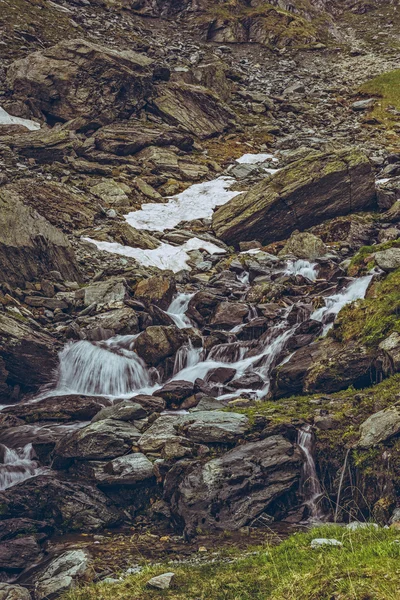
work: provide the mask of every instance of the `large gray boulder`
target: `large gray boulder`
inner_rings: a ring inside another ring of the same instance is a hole
[[[105,407],[110,406],[110,402],[107,398],[76,395],[64,395],[44,398],[34,403],[21,403],[4,409],[4,414],[9,414],[19,418],[28,423],[47,421],[63,422],[74,421],[87,421],[91,419]]]
[[[99,461],[91,461],[77,465],[76,473],[83,478],[93,480],[102,486],[131,486],[154,478],[154,472],[152,462],[143,454],[138,452],[116,458],[109,462]]]
[[[28,590],[18,585],[9,584],[5,583],[0,583],[0,600],[31,600],[31,596]]]
[[[67,121],[80,117],[82,125],[93,123],[106,124],[118,118],[126,118],[142,107],[153,89],[151,61],[147,56],[129,50],[119,51],[102,46],[80,39],[64,41],[54,46],[31,54],[10,64],[7,74],[7,82],[15,97],[24,101],[38,114],[42,113],[48,121]]]
[[[41,573],[37,576],[35,584],[35,596],[36,600],[52,600],[59,597],[63,593],[72,588],[76,585],[77,581],[90,577],[91,563],[89,554],[84,549],[74,549],[66,552],[51,561]]]
[[[165,485],[165,497],[170,500],[173,513],[179,520],[184,522],[186,535],[193,535],[198,527],[207,530],[236,530],[251,523],[263,513],[267,517],[274,517],[274,508],[268,509],[280,498],[283,511],[289,507],[289,493],[295,490],[300,476],[302,458],[299,450],[282,436],[276,435],[259,442],[250,443],[237,447],[218,458],[213,459],[205,463],[196,461],[188,464],[183,476],[179,462],[167,475]]]
[[[361,437],[358,443],[358,446],[365,449],[372,447],[393,437],[400,434],[400,406],[394,406],[378,412],[372,415],[365,421],[361,424],[360,429]]]
[[[13,189],[6,186],[0,190],[0,280],[16,286],[24,286],[25,282],[38,278],[52,270],[59,271],[64,279],[71,281],[80,281],[81,277],[73,250],[66,236],[32,208],[23,204],[23,198]]]
[[[217,236],[227,243],[237,245],[241,242],[257,239],[265,244],[288,238],[295,229],[302,231],[334,217],[372,208],[376,200],[375,182],[371,166],[366,156],[357,149],[344,149],[340,151],[324,153],[314,152],[308,156],[291,164],[253,187],[247,194],[237,196],[216,211],[213,217],[213,228]]]

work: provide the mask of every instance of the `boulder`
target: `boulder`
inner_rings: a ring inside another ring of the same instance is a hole
[[[25,282],[35,279],[53,270],[59,272],[63,278],[69,281],[80,281],[81,277],[78,265],[75,258],[73,250],[66,236],[33,209],[23,204],[24,198],[11,187],[5,186],[0,191],[0,280],[16,286],[24,286]]]
[[[16,136],[1,139],[11,147],[10,148],[20,155],[27,158],[32,158],[39,163],[52,163],[56,161],[63,162],[67,157],[74,156],[76,152],[82,144],[77,135],[70,131],[65,129],[54,128],[49,130],[45,129],[37,131],[32,131],[22,136]]]
[[[360,429],[361,437],[358,443],[358,446],[365,449],[375,446],[380,443],[388,440],[400,433],[400,406],[394,406],[378,412],[372,415],[361,424]]]
[[[280,253],[280,255],[292,255],[297,258],[312,261],[325,255],[328,250],[326,246],[319,237],[307,232],[301,233],[293,233]]]
[[[140,404],[147,412],[149,414],[155,412],[160,413],[164,410],[166,405],[164,400],[156,396],[150,396],[141,394],[135,396],[130,399],[132,402]]]
[[[35,583],[35,600],[53,600],[76,585],[77,581],[82,580],[87,580],[91,578],[91,562],[90,557],[86,550],[80,549],[76,549],[68,551],[54,559],[40,573],[36,578]]]
[[[5,583],[0,583],[0,600],[33,600],[28,590],[18,585],[9,584]]]
[[[92,421],[93,423],[107,419],[122,421],[131,422],[145,418],[149,412],[138,403],[135,403],[134,400],[124,400],[113,405],[102,409],[93,417]]]
[[[287,166],[270,178],[265,179],[255,186],[246,194],[237,196],[217,210],[213,217],[213,228],[217,236],[228,243],[238,245],[241,241],[257,239],[266,244],[287,238],[296,229],[302,231],[312,226],[334,217],[372,208],[376,201],[375,183],[372,168],[366,156],[356,149],[344,149],[336,152],[320,153],[316,152]]]
[[[108,178],[101,181],[90,188],[90,192],[101,200],[105,205],[114,207],[123,206],[127,206],[130,202],[127,194],[130,192],[130,188],[124,184],[119,183],[112,178]]]
[[[166,401],[166,407],[179,406],[183,401],[194,393],[194,385],[192,382],[176,380],[174,380],[167,383],[160,389],[155,392],[156,395]]]
[[[115,525],[120,521],[120,514],[105,495],[96,488],[84,482],[75,482],[57,477],[53,474],[42,475],[29,479],[0,493],[0,504],[1,512],[0,519],[18,517],[22,514],[27,518],[39,520],[45,515],[46,521],[55,526],[59,532],[81,531],[85,532],[96,531]]]
[[[179,432],[191,440],[198,443],[217,443],[226,444],[233,443],[245,435],[249,425],[249,421],[246,416],[232,412],[198,411],[189,415],[184,415],[183,421],[180,425]]]
[[[53,533],[53,529],[47,522],[23,518],[15,518],[13,519],[8,519],[4,521],[0,521],[0,541],[16,538],[20,538],[26,535],[30,536],[40,534],[40,539],[43,540],[49,535]]]
[[[148,365],[157,366],[160,362],[166,358],[174,355],[187,339],[184,333],[175,326],[150,326],[138,336],[134,343],[134,348],[137,353]]]
[[[88,341],[96,341],[105,340],[116,335],[133,335],[139,333],[140,329],[138,315],[133,309],[126,307],[98,314],[93,317],[89,317],[80,323],[82,332]]]
[[[278,398],[303,393],[331,393],[345,389],[351,385],[362,387],[369,385],[373,376],[373,368],[375,356],[375,352],[356,342],[350,341],[345,344],[339,343],[330,338],[326,339],[302,348],[293,353],[285,363],[273,369],[271,373],[271,397]]]
[[[158,94],[152,101],[152,108],[166,122],[174,126],[179,126],[185,131],[204,139],[225,131],[233,125],[235,115],[220,98],[205,87],[195,85],[171,83],[159,90]]]
[[[155,305],[163,310],[167,310],[176,292],[176,283],[173,277],[165,275],[155,276],[144,279],[138,283],[135,289],[135,298],[143,302],[146,306]]]
[[[173,572],[168,572],[154,577],[149,580],[146,585],[150,587],[162,590],[169,589],[175,575]]]
[[[21,571],[28,567],[32,566],[44,556],[34,536],[30,535],[0,542],[0,569],[13,572]]]
[[[261,441],[243,445],[205,463],[197,461],[190,462],[182,474],[182,465],[178,464],[167,474],[165,482],[165,498],[170,500],[172,512],[175,517],[184,522],[186,535],[190,536],[195,534],[197,528],[204,530],[237,530],[246,525],[250,524],[258,517],[263,514],[269,518],[282,515],[290,506],[290,493],[295,491],[300,477],[302,458],[299,450],[282,436],[276,435]]]
[[[4,413],[13,415],[23,420],[27,423],[32,423],[40,421],[53,421],[57,422],[80,421],[86,421],[90,420],[106,406],[110,404],[109,400],[105,398],[76,395],[65,395],[45,398],[34,403],[24,404],[19,404],[4,409]]]
[[[155,249],[161,244],[155,237],[144,231],[136,229],[124,221],[115,223],[109,228],[109,236],[112,240],[127,246],[144,249]],[[95,239],[99,239],[101,241],[107,241],[107,239],[102,240],[96,231],[95,235]]]
[[[46,333],[35,331],[27,324],[9,317],[4,314],[0,313],[0,384],[3,383],[3,391],[6,396],[8,389],[17,386],[24,392],[36,391],[39,386],[52,381],[58,364],[56,340]]]
[[[243,303],[229,302],[222,302],[217,307],[210,321],[210,325],[216,328],[220,328],[231,329],[236,326],[242,324],[244,318],[248,315],[249,309],[248,305]]]
[[[57,466],[64,463],[58,459],[97,460],[111,459],[125,454],[139,438],[140,434],[137,428],[133,425],[124,421],[121,421],[108,418],[94,423],[65,435],[57,444],[54,451]]]
[[[37,113],[42,113],[49,123],[64,122],[78,118],[81,125],[106,124],[120,118],[126,118],[142,107],[153,89],[151,61],[147,56],[129,50],[119,51],[101,46],[82,39],[64,41],[54,46],[31,54],[10,64],[7,74],[7,82],[15,98],[24,101]]]
[[[168,441],[179,439],[176,428],[182,420],[183,415],[176,415],[168,414],[166,415],[161,415],[143,434],[138,441],[138,445],[141,451],[146,454],[149,453],[160,452]]]
[[[83,294],[83,302],[85,307],[89,307],[93,304],[97,304],[99,306],[105,306],[112,307],[119,303],[122,303],[128,295],[128,288],[126,280],[120,277],[115,277],[107,280],[94,283],[77,292],[78,297]]]
[[[153,465],[143,453],[133,453],[128,455],[116,458],[108,462],[88,462],[83,465],[84,470],[81,474],[79,470],[77,473],[83,476],[88,476],[102,486],[127,485],[131,486],[143,481],[154,478],[154,474]]]
[[[387,272],[394,271],[400,267],[400,248],[388,248],[390,249],[380,251],[375,253],[374,256],[376,264],[383,270]]]

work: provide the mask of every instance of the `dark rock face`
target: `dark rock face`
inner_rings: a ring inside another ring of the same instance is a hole
[[[3,373],[0,369],[0,381],[6,394],[9,387],[19,386],[24,391],[34,391],[42,384],[52,381],[57,364],[56,341],[46,333],[37,332],[26,325],[0,313],[0,356],[4,365]]]
[[[56,478],[54,474],[48,474],[31,479],[0,493],[1,519],[20,517],[22,513],[26,518],[40,520],[45,514],[47,521],[61,531],[96,531],[117,524],[120,518],[118,511],[114,508],[105,495],[94,487],[82,482],[74,482],[64,479]]]
[[[269,514],[269,508],[277,501],[295,489],[300,476],[301,455],[283,436],[273,436],[260,442],[250,443],[233,449],[222,456],[203,464],[199,462],[187,464],[184,475],[179,474],[180,465],[170,471],[165,481],[165,496],[171,499],[171,505],[174,516],[184,522],[186,535],[192,535],[198,527],[209,529],[236,530],[251,522],[263,513]]]
[[[29,423],[40,421],[54,421],[58,422],[75,421],[86,421],[90,420],[105,407],[110,405],[110,401],[104,398],[99,398],[87,396],[73,395],[67,395],[63,396],[45,398],[33,404],[19,404],[15,406],[4,409],[5,414],[13,415]]]
[[[20,98],[29,103],[37,113],[41,113],[50,121],[68,121],[78,117],[82,126],[92,121],[105,124],[116,118],[126,118],[142,105],[152,90],[152,61],[145,56],[131,51],[120,52],[83,40],[78,39],[60,43],[43,51],[33,53],[26,58],[14,62],[8,70],[7,82],[15,97]]]
[[[135,342],[134,348],[137,353],[148,365],[155,366],[168,357],[174,355],[187,339],[180,329],[174,326],[151,326],[139,335]]]
[[[29,565],[33,565],[42,557],[42,553],[38,544],[34,536],[25,536],[23,537],[1,542],[0,545],[0,569],[13,572],[16,571],[21,571]]]
[[[0,280],[15,285],[23,286],[26,281],[30,281],[52,270],[59,271],[64,278],[69,281],[80,281],[81,277],[77,263],[71,246],[68,240],[61,231],[56,228],[34,210],[24,205],[18,193],[6,186],[0,192]]]
[[[217,236],[228,243],[238,245],[240,241],[257,239],[266,244],[287,238],[295,229],[304,230],[325,220],[352,212],[372,208],[376,200],[375,184],[371,166],[365,155],[356,150],[342,150],[335,153],[313,153],[283,169],[272,177],[258,184],[245,195],[237,196],[214,213],[213,227]]]

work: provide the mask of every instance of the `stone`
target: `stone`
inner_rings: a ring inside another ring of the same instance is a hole
[[[180,329],[175,326],[150,326],[136,338],[134,345],[134,349],[137,353],[148,365],[157,366],[160,362],[166,358],[174,355],[187,339]]]
[[[111,178],[104,180],[90,188],[90,192],[109,206],[128,206],[130,202],[127,193],[130,191],[125,184],[120,184]]]
[[[85,338],[91,341],[97,341],[104,340],[116,335],[136,335],[140,330],[138,314],[131,308],[126,307],[97,314],[93,317],[88,317],[80,325]]]
[[[378,412],[372,415],[360,425],[360,432],[361,436],[357,446],[365,449],[370,448],[388,440],[400,433],[400,406],[393,406],[389,408]]]
[[[237,530],[251,523],[262,514],[273,516],[277,501],[283,513],[290,508],[290,491],[296,489],[300,476],[302,458],[298,449],[282,436],[275,435],[258,442],[248,443],[237,447],[219,457],[206,462],[192,461],[185,466],[179,463],[168,472],[164,486],[164,498],[170,502],[173,515],[184,522],[186,535],[191,537],[199,526],[202,531],[229,530]]]
[[[346,149],[335,152],[321,153],[314,152],[282,169],[270,178],[266,178],[244,195],[237,196],[215,211],[213,217],[213,228],[216,236],[234,246],[244,241],[258,239],[262,244],[267,244],[288,238],[295,229],[302,231],[329,219],[352,212],[373,208],[376,202],[375,183],[371,165],[363,153],[355,149]]]
[[[166,405],[165,401],[157,396],[149,396],[141,394],[134,396],[131,400],[132,402],[140,404],[144,408],[149,415],[154,412],[159,413],[165,409]]]
[[[342,547],[343,545],[341,542],[335,539],[331,538],[316,538],[311,541],[310,548],[315,549],[326,547]]]
[[[400,371],[400,333],[394,332],[380,343],[378,347],[381,352],[382,358],[382,369],[383,373],[387,376]]]
[[[160,452],[168,441],[176,439],[179,437],[175,427],[178,426],[182,419],[182,415],[176,415],[169,414],[165,415],[161,415],[144,433],[140,438],[138,442],[138,445],[141,451],[145,454],[149,453]]]
[[[128,290],[126,280],[122,278],[115,277],[105,281],[96,282],[85,287],[83,291],[83,302],[85,307],[88,307],[93,304],[97,304],[99,306],[111,306],[124,301],[128,294]]]
[[[74,587],[79,579],[84,580],[90,577],[91,560],[86,550],[80,549],[75,549],[68,551],[52,560],[36,579],[35,584],[35,598],[38,600],[53,600],[65,592]]]
[[[100,481],[102,483],[112,485],[132,485],[137,483],[154,477],[153,465],[143,453],[135,453],[117,458],[111,461],[104,466],[103,476]]]
[[[374,98],[369,98],[371,99],[367,99],[354,102],[351,106],[352,110],[356,112],[369,110],[370,109],[374,106],[375,102],[376,102]]]
[[[280,256],[284,256],[290,254],[297,258],[312,261],[325,255],[328,251],[326,246],[319,237],[307,232],[301,233],[293,233],[279,254]]]
[[[243,303],[225,302],[221,302],[217,307],[210,321],[210,325],[217,328],[222,328],[231,329],[236,326],[242,324],[244,318],[248,315],[249,309],[248,305]]]
[[[54,526],[57,531],[63,532],[80,531],[84,532],[97,531],[118,524],[121,519],[121,515],[106,496],[96,488],[83,481],[75,482],[55,476],[54,473],[39,476],[29,479],[0,493],[1,520],[18,517],[23,513],[25,518],[39,520],[46,516],[46,520]]]
[[[20,320],[16,320],[0,312],[0,389],[7,398],[8,390],[17,385],[24,392],[34,392],[42,385],[51,382],[58,363],[57,354],[57,344],[55,339],[46,333],[34,330],[26,323]]]
[[[388,248],[390,249],[379,251],[374,254],[374,258],[377,265],[383,270],[387,272],[393,271],[400,267],[400,248]]]
[[[26,158],[32,158],[39,163],[51,163],[55,161],[62,162],[76,152],[82,144],[78,137],[68,130],[58,129],[55,128],[50,130],[45,129],[37,131],[32,131],[22,136],[18,136],[11,138],[3,138],[4,143],[5,142],[18,154]]]
[[[166,311],[176,293],[176,283],[174,277],[163,275],[159,276],[155,276],[144,279],[138,283],[135,289],[135,298],[140,301],[142,301],[147,306],[153,304]]]
[[[125,454],[139,438],[140,434],[137,428],[133,425],[124,421],[120,421],[109,418],[92,423],[85,427],[69,433],[64,436],[57,444],[54,451],[55,457],[63,459],[94,460],[100,460],[111,459]]]
[[[64,41],[52,47],[33,53],[11,64],[7,73],[7,83],[14,96],[30,105],[34,110],[39,111],[51,122],[52,119],[64,122],[78,118],[81,126],[93,123],[106,124],[118,118],[126,118],[143,106],[146,100],[153,90],[151,60],[146,56],[129,50],[119,51],[101,46],[82,39]]]
[[[113,241],[132,247],[144,249],[155,249],[161,244],[155,237],[144,231],[134,228],[125,221],[123,222],[118,221],[109,228],[108,232]],[[100,239],[100,235],[96,233],[96,239],[103,241],[107,241],[107,239],[104,240]]]
[[[165,401],[167,407],[178,406],[187,398],[193,394],[194,390],[194,384],[191,382],[176,380],[172,380],[164,385],[163,387],[155,392],[156,395],[161,398]]]
[[[155,112],[171,125],[182,127],[184,131],[194,134],[202,139],[210,137],[227,130],[232,126],[234,119],[234,114],[221,99],[206,88],[194,85],[170,83],[161,90],[156,98],[152,102]]]
[[[249,422],[248,417],[236,413],[208,411],[199,411],[185,416],[180,426],[180,432],[192,441],[199,443],[218,443],[227,444],[232,443],[244,436],[248,428]]]
[[[105,398],[76,395],[66,395],[44,398],[34,403],[24,404],[19,404],[4,409],[5,414],[13,415],[23,420],[28,423],[32,423],[40,421],[53,421],[57,422],[80,421],[88,421],[110,404],[110,400]]]
[[[0,600],[33,600],[28,590],[18,585],[9,584],[5,583],[0,583]]]
[[[102,409],[91,419],[93,423],[107,419],[111,419],[119,421],[133,422],[133,421],[142,419],[146,417],[148,413],[142,405],[134,402],[134,399],[130,400],[124,400]]]
[[[8,571],[21,571],[28,567],[31,567],[44,556],[34,536],[30,535],[0,542],[0,569]]]
[[[146,585],[150,587],[162,590],[169,589],[175,574],[171,572],[168,572],[152,578],[148,581]]]
[[[209,370],[206,376],[205,381],[209,383],[226,384],[234,377],[236,373],[236,369],[227,367],[219,367]]]
[[[379,525],[375,523],[368,522],[364,522],[354,521],[352,522],[351,522],[346,525],[346,529],[348,529],[352,531],[356,531],[362,529],[375,529],[375,530],[379,529]]]
[[[45,275],[51,270],[57,270],[66,281],[80,281],[81,277],[79,268],[72,248],[66,236],[32,208],[23,204],[23,198],[13,189],[6,186],[0,190],[0,280],[15,286],[24,286],[25,282],[31,281]]]

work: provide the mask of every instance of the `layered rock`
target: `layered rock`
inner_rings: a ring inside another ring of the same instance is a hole
[[[272,177],[261,182],[255,186],[245,195],[237,196],[216,211],[213,217],[213,227],[217,237],[230,244],[238,245],[240,241],[256,239],[266,244],[287,238],[295,229],[304,230],[328,219],[373,207],[376,199],[375,184],[371,166],[365,155],[357,150],[345,149],[334,153],[313,153],[281,170]]]

